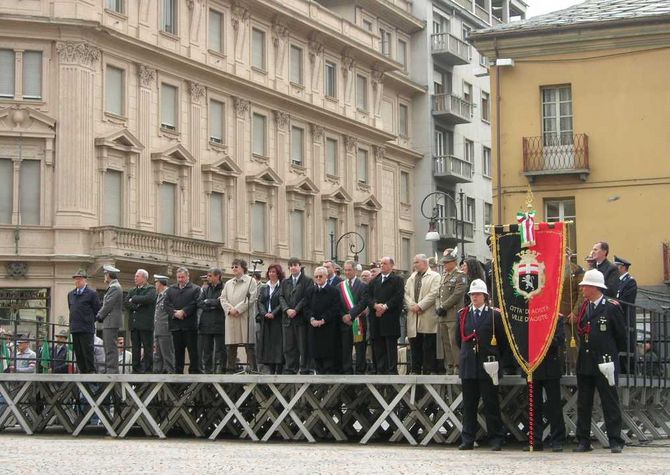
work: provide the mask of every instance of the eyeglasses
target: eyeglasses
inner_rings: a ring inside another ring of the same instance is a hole
[[[231,265],[231,269],[239,268],[241,266],[237,265],[233,265],[232,267]]]
[[[315,275],[314,278],[324,278],[327,276],[319,275]]]

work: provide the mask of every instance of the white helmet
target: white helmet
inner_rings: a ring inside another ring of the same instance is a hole
[[[478,293],[482,293],[487,295],[488,297],[488,292],[486,283],[482,280],[480,279],[476,279],[472,281],[468,294]]]
[[[578,286],[590,286],[597,287],[603,289],[607,289],[605,283],[603,274],[597,269],[592,269],[585,272],[584,277],[582,281]]]

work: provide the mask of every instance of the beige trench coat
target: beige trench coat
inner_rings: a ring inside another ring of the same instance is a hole
[[[220,297],[220,301],[225,313],[225,344],[228,345],[253,343],[256,337],[250,329],[250,314],[254,310],[255,306],[257,290],[257,282],[248,275],[245,275],[238,279],[234,278],[227,281],[224,286]],[[232,308],[236,308],[240,312],[240,316],[232,317],[229,313]],[[252,314],[251,319],[255,318]]]
[[[415,272],[407,279],[405,287],[405,295],[404,299],[407,310],[407,337],[414,338],[419,333],[433,334],[437,333],[437,315],[435,311],[435,305],[439,290],[441,276],[436,272],[428,269],[423,277],[418,303],[414,299],[414,289],[417,273]],[[413,304],[418,304],[423,310],[422,314],[417,314],[409,309]]]

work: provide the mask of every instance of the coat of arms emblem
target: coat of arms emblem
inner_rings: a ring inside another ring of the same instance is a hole
[[[528,300],[534,296],[540,294],[545,285],[545,265],[538,260],[539,254],[535,251],[525,250],[517,254],[520,260],[513,265],[512,274],[512,284],[516,292]]]

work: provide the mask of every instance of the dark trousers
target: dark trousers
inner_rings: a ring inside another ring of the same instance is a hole
[[[185,355],[186,349],[188,349],[189,361],[189,374],[197,374],[201,373],[200,369],[198,349],[197,346],[197,331],[178,330],[172,332],[173,341],[175,356],[175,370],[176,374],[183,374],[185,363]]]
[[[141,330],[133,329],[131,332],[132,358],[132,367],[133,373],[144,373],[152,371],[153,363],[153,330]]]
[[[76,361],[80,373],[85,374],[95,373],[93,340],[94,342],[94,334],[84,333],[73,333],[72,336],[73,348]]]
[[[225,350],[224,334],[199,334],[199,346],[201,353],[202,370],[204,374],[221,373],[226,369],[227,354]]]
[[[485,379],[462,379],[463,408],[463,420],[462,443],[471,445],[475,442],[478,429],[477,415],[480,396],[482,400],[485,418],[489,440],[491,444],[500,444],[504,436],[499,403],[498,387],[493,384],[492,379],[488,377]]]
[[[336,369],[334,363],[336,359],[330,358],[314,358],[315,368],[315,372],[318,374],[334,374]]]
[[[397,367],[397,337],[393,336],[378,336],[373,339],[374,353],[376,360],[376,366],[377,374],[398,374]]]
[[[564,444],[566,433],[561,401],[560,378],[553,379],[539,380],[533,380],[534,416],[534,447],[542,446],[543,440],[543,417],[546,417],[550,427],[550,442],[552,446]],[[546,401],[543,400],[543,388],[546,395]]]
[[[435,373],[436,347],[436,334],[431,334],[417,333],[416,338],[409,338],[410,344],[412,365],[411,368],[412,373],[417,374],[426,374],[426,375]]]
[[[588,442],[590,439],[593,404],[595,389],[597,389],[600,397],[604,416],[606,429],[610,444],[615,443],[615,445],[625,445],[621,437],[622,421],[620,404],[616,386],[610,386],[605,376],[600,373],[595,375],[577,375],[577,388],[578,392],[577,407],[577,413],[578,417],[576,431],[576,436],[579,441]]]
[[[341,340],[340,344],[341,352],[341,364],[340,373],[343,374],[365,374],[366,366],[366,358],[365,354],[366,348],[366,343],[365,338],[362,342],[355,343],[351,327],[341,330]],[[352,353],[355,347],[355,367]]]
[[[296,374],[299,372],[307,372],[309,363],[307,352],[307,327],[304,325],[299,325],[294,322],[288,326],[284,326],[283,330],[282,339],[284,358],[284,374]]]

